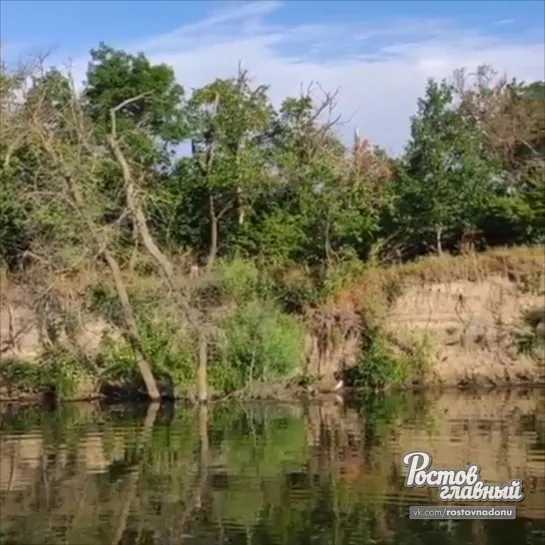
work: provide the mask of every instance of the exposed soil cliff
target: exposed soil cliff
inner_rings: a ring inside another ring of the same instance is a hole
[[[526,333],[531,334],[530,316],[538,312],[543,304],[543,296],[537,292],[521,292],[520,287],[503,277],[492,277],[479,282],[459,281],[432,284],[428,286],[410,286],[394,305],[386,322],[389,332],[401,339],[411,338],[429,339],[432,351],[431,360],[433,373],[440,382],[450,384],[536,382],[543,379],[543,369],[535,356],[524,351],[522,344]]]
[[[493,252],[479,255],[445,256],[382,270],[373,270],[341,293],[332,304],[332,308],[317,313],[309,357],[309,370],[319,375],[328,375],[366,363],[362,348],[369,321],[386,339],[393,354],[421,352],[427,363],[423,376],[412,377],[419,382],[435,382],[445,386],[490,385],[545,382],[545,255],[543,247]]]

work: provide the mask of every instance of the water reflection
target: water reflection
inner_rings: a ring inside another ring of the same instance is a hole
[[[480,396],[444,395],[434,399],[405,396],[372,396],[341,405],[334,403],[290,405],[265,404],[200,407],[158,406],[101,409],[98,405],[64,405],[50,412],[34,408],[18,409],[0,405],[0,544],[133,545],[203,545],[382,544],[402,545],[447,544],[504,545],[545,543],[545,400],[539,392],[525,394],[499,393]],[[522,477],[526,496],[519,506],[517,521],[409,521],[408,505],[437,503],[437,490],[404,488],[403,452],[426,449],[440,467],[462,467],[478,462],[484,480],[501,483]]]

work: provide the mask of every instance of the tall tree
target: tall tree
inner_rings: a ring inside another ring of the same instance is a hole
[[[134,349],[138,366],[150,398],[158,399],[160,394],[142,343],[117,258],[112,250],[119,233],[117,223],[103,225],[104,195],[97,180],[100,165],[104,159],[72,84],[55,69],[33,78],[30,88],[18,87],[20,109],[12,119],[22,129],[21,138],[17,140],[10,153],[17,156],[17,174],[20,180],[19,186],[20,196],[29,211],[28,219],[32,233],[29,252],[42,269],[37,283],[44,283],[47,277],[56,279],[61,275],[81,272],[86,267],[97,267],[103,258],[113,278],[122,311],[121,329],[127,341]],[[3,157],[2,175],[10,173],[10,156],[6,153]],[[54,286],[53,282],[45,291],[51,291]]]
[[[268,177],[262,145],[262,136],[272,119],[273,109],[268,98],[266,85],[252,88],[245,72],[240,71],[237,78],[218,80],[207,86],[195,91],[189,103],[193,134],[192,143],[193,156],[190,161],[190,170],[196,178],[197,184],[205,194],[208,206],[209,244],[208,267],[212,267],[220,245],[219,222],[230,224],[235,232],[244,229],[248,216],[252,211],[252,204]]]
[[[411,136],[402,165],[397,177],[397,205],[398,225],[410,235],[434,246],[437,253],[442,253],[445,240],[464,229],[475,227],[477,216],[489,196],[494,174],[494,165],[485,155],[485,143],[481,134],[468,125],[453,104],[453,88],[445,82],[439,83],[429,79],[425,97],[419,100],[417,114],[412,118]]]

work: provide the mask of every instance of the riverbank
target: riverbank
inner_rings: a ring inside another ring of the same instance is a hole
[[[545,309],[543,302],[545,292],[544,247],[500,249],[480,254],[434,257],[387,268],[362,268],[346,276],[343,285],[318,303],[311,301],[289,310],[285,301],[304,293],[310,279],[288,270],[268,283],[254,264],[240,261],[222,264],[213,278],[192,280],[193,300],[207,293],[211,326],[209,397],[288,399],[329,395],[341,378],[349,389],[490,388],[521,385],[532,386],[545,383]],[[114,399],[145,397],[132,352],[124,342],[116,324],[117,309],[108,284],[99,277],[59,278],[45,289],[6,275],[2,276],[0,400],[35,401],[45,396],[67,399]],[[189,333],[174,327],[169,318],[173,310],[166,300],[156,298],[158,278],[132,275],[126,278],[141,326],[141,332],[164,397],[195,400],[196,352]]]

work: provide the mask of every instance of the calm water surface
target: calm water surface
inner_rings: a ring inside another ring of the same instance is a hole
[[[539,391],[524,394],[498,393],[478,396],[444,395],[435,398],[394,396],[368,397],[338,405],[334,400],[304,405],[234,404],[195,408],[180,406],[101,407],[97,405],[65,405],[51,411],[0,406],[0,540],[1,544],[108,545],[230,545],[348,545],[381,544],[404,545],[508,545],[545,543],[545,399]],[[427,450],[433,456],[435,467],[465,468],[471,463],[480,464],[482,477],[489,482],[506,483],[515,478],[523,478],[525,498],[519,506],[517,521],[410,521],[408,506],[438,504],[436,489],[405,489],[402,455],[409,450]]]

